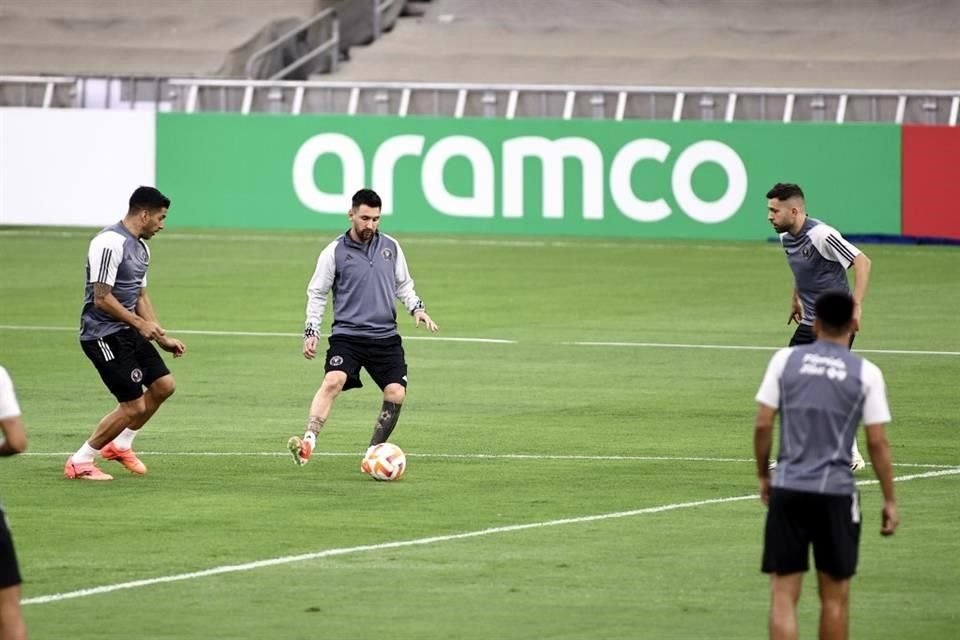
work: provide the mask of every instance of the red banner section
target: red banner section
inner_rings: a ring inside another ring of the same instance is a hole
[[[960,216],[956,209],[956,204],[960,199],[960,127],[920,126],[905,125],[902,129],[902,232],[903,236],[949,238],[960,240]]]

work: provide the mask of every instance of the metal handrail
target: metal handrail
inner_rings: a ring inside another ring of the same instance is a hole
[[[297,81],[241,79],[182,79],[172,78],[169,84],[183,86],[196,85],[214,87],[269,87],[348,89],[356,87],[362,89],[460,91],[513,91],[559,93],[575,92],[659,94],[724,94],[782,96],[788,95],[838,97],[842,96],[893,97],[952,97],[960,95],[960,89],[847,89],[825,88],[794,88],[698,86],[624,85],[573,85],[428,82],[313,80]]]
[[[378,114],[390,111],[388,93],[400,93],[398,115],[408,116],[415,92],[433,92],[435,106],[440,93],[454,93],[456,100],[453,117],[464,118],[469,94],[480,94],[484,116],[491,117],[501,115],[507,119],[516,118],[521,95],[539,95],[543,105],[548,95],[563,98],[562,118],[571,119],[587,98],[594,118],[626,119],[628,102],[638,97],[650,97],[650,114],[654,113],[656,99],[662,96],[671,106],[668,118],[674,121],[685,119],[684,114],[699,107],[701,119],[734,122],[745,97],[759,98],[760,120],[766,120],[770,114],[769,99],[784,99],[775,103],[783,122],[793,122],[795,112],[813,110],[812,121],[844,123],[855,99],[872,100],[873,121],[890,121],[901,124],[908,119],[908,106],[920,98],[926,115],[922,118],[928,125],[936,122],[937,100],[948,100],[946,125],[960,126],[960,89],[868,89],[606,85],[495,84],[436,82],[398,82],[315,80],[279,80],[280,76],[322,53],[331,43],[324,43],[270,79],[180,78],[153,78],[171,88],[186,90],[185,111],[190,114],[196,110],[202,90],[243,89],[242,114],[251,113],[255,100],[255,93],[262,89],[274,90],[279,95],[288,90],[293,92],[290,114],[301,114],[307,91],[349,91],[347,115],[357,115],[361,92],[375,92]],[[22,76],[0,75],[0,85],[45,85],[42,107],[52,107],[56,87],[74,83],[80,86],[89,76]],[[895,99],[895,115],[882,120],[878,116],[878,99]],[[507,111],[501,114],[497,94],[504,96]],[[127,80],[130,76],[96,76],[95,78]],[[915,112],[912,121],[919,121]]]
[[[0,82],[23,84],[46,84],[48,83],[63,84],[75,82],[77,78],[76,76],[54,76],[32,75],[28,76],[14,75],[0,75]]]
[[[339,54],[339,22],[335,15],[331,27],[332,33],[331,38],[325,41],[309,52],[302,56],[286,67],[270,77],[270,80],[279,80],[291,72],[299,68],[311,60],[332,49],[330,73],[336,73]]]
[[[382,26],[383,22],[383,16],[393,5],[396,0],[373,0],[372,25],[373,40],[379,39],[382,35],[383,30]]]
[[[311,27],[321,21],[332,16],[333,20],[333,38],[324,43],[271,78],[275,79],[298,67],[307,59],[311,59],[331,46],[337,45],[339,40],[339,24],[334,8],[328,8],[291,30],[285,33],[252,54],[245,65],[245,72],[249,78],[253,75],[252,69],[254,62],[258,60],[275,49],[284,44],[301,32]],[[332,67],[336,66],[337,55],[333,55]]]

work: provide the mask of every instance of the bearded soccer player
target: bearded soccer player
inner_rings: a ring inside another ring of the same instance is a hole
[[[179,340],[168,336],[159,323],[147,289],[147,271],[150,261],[150,250],[146,241],[163,229],[171,201],[155,188],[140,186],[130,196],[127,214],[122,220],[100,232],[90,243],[87,259],[85,296],[81,317],[80,342],[82,349],[97,370],[103,382],[119,403],[117,407],[102,419],[88,440],[66,461],[64,473],[68,479],[104,481],[113,477],[99,469],[94,462],[97,457],[118,462],[133,474],[144,475],[148,470],[132,449],[133,441],[139,431],[175,390],[175,380],[151,342],[176,357],[184,355],[185,345]]]
[[[404,252],[394,238],[380,232],[381,198],[371,189],[362,189],[354,194],[348,216],[351,227],[322,250],[308,288],[307,314],[302,355],[311,360],[316,357],[321,324],[328,295],[333,295],[333,321],[325,358],[325,376],[312,401],[304,437],[290,437],[288,447],[296,464],[306,465],[316,445],[317,434],[325,426],[334,401],[342,391],[361,387],[360,370],[364,368],[383,393],[382,405],[375,421],[370,447],[387,441],[396,426],[407,390],[407,365],[397,322],[396,301],[400,302],[415,321],[417,328],[422,324],[431,332],[438,332],[438,327],[428,314],[414,287]]]
[[[791,310],[787,323],[796,322],[797,328],[790,341],[789,346],[809,344],[816,340],[813,328],[816,315],[814,303],[818,296],[829,290],[850,290],[846,271],[852,267],[855,275],[855,285],[852,293],[854,304],[852,331],[848,346],[852,346],[855,334],[860,330],[862,307],[869,281],[871,261],[863,252],[843,238],[837,230],[806,213],[804,192],[797,184],[777,183],[766,195],[768,199],[768,219],[779,235],[789,265],[794,276]],[[852,444],[851,467],[854,471],[860,471],[866,466],[855,439]]]

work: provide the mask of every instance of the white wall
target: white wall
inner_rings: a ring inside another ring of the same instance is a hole
[[[153,185],[155,178],[155,114],[136,111],[19,108],[0,108],[0,225],[32,225],[103,226],[117,221],[125,214],[130,193],[139,185]]]

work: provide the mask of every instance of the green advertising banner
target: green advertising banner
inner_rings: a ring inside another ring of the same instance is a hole
[[[177,202],[168,226],[344,230],[348,225],[345,215],[352,193],[365,185],[379,192],[384,201],[382,227],[387,232],[414,232],[672,238],[763,239],[774,235],[766,217],[766,191],[778,181],[799,183],[807,193],[808,211],[845,233],[900,234],[900,129],[894,125],[669,122],[655,121],[531,120],[209,114],[159,114],[157,122],[157,184]]]

